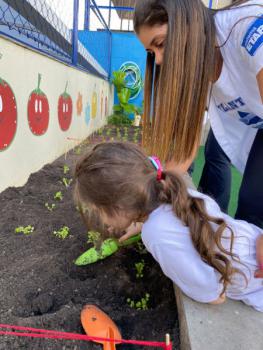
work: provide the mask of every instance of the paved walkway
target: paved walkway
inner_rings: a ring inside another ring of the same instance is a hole
[[[263,350],[263,314],[246,305],[241,302],[233,301],[228,299],[225,304],[217,305],[211,305],[198,303],[187,297],[175,286],[175,291],[179,315],[181,344],[181,350]]]

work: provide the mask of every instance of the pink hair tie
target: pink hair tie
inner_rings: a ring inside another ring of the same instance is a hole
[[[150,156],[152,157],[148,157],[151,162],[157,171],[157,180],[160,181],[161,181],[163,176],[162,177],[163,173],[163,168],[159,158],[155,156]]]

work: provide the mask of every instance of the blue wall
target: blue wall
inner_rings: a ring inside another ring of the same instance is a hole
[[[112,74],[112,72],[119,69],[124,62],[131,61],[135,62],[140,68],[143,80],[144,81],[146,58],[146,53],[144,48],[134,33],[118,32],[113,32],[111,40],[112,44],[111,51],[108,46],[109,37],[107,32],[99,31],[95,32],[83,31],[79,31],[79,39],[83,44],[104,68]],[[143,98],[143,90],[137,98],[130,102],[140,106],[141,106]],[[117,98],[115,95],[115,103],[117,102]],[[109,65],[109,60],[110,62],[110,68]]]

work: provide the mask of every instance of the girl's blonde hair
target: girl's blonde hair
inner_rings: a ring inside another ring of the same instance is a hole
[[[86,222],[87,217],[83,208],[96,208],[98,212],[102,211],[110,216],[120,212],[124,213],[133,221],[143,221],[155,209],[162,204],[171,204],[174,213],[189,229],[193,244],[203,260],[221,274],[221,281],[224,286],[224,292],[234,273],[241,272],[232,265],[233,260],[238,261],[238,257],[233,252],[234,235],[231,228],[227,226],[224,220],[208,216],[203,199],[190,196],[184,183],[178,175],[172,172],[163,172],[163,181],[157,181],[156,172],[151,162],[141,149],[133,144],[116,142],[98,144],[76,165],[75,176],[76,181],[75,190],[75,197]],[[230,231],[229,250],[224,248],[221,241],[226,230]],[[215,231],[212,226],[216,226]]]

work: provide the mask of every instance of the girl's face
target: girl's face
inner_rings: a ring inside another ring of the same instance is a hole
[[[151,26],[143,25],[140,29],[138,33],[139,40],[141,41],[145,48],[147,52],[153,53],[155,56],[155,61],[156,65],[161,65],[163,61],[164,48],[165,46],[168,28],[167,24],[161,24],[163,25],[159,25]]]
[[[104,212],[101,212],[101,216],[103,223],[110,227],[111,228],[115,230],[113,231],[120,233],[120,237],[123,233],[122,232],[130,226],[132,222],[131,218],[128,218],[126,214],[124,212],[120,212],[113,214],[115,215],[110,216]]]

